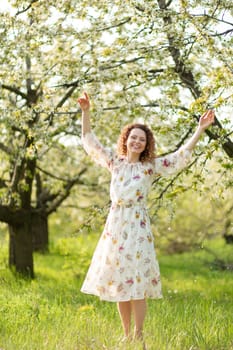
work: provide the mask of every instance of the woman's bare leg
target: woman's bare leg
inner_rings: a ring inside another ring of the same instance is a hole
[[[127,301],[125,302],[118,302],[117,304],[118,308],[118,312],[119,312],[123,328],[125,336],[128,337],[130,336],[130,332],[131,316],[131,301]]]
[[[135,325],[134,330],[134,338],[137,339],[142,339],[143,337],[143,327],[144,321],[146,314],[146,300],[144,299],[140,299],[142,300],[133,300],[131,301],[132,305],[132,310],[133,312]]]

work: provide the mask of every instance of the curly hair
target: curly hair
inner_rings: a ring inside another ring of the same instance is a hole
[[[146,135],[146,145],[145,149],[140,155],[139,161],[144,162],[151,162],[154,160],[155,156],[155,141],[154,136],[152,132],[149,128],[149,127],[143,124],[135,123],[134,124],[130,124],[125,126],[122,130],[118,140],[117,151],[117,152],[119,156],[126,156],[127,154],[127,140],[132,129],[138,128],[144,131]]]

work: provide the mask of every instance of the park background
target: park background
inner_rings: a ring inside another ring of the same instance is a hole
[[[216,123],[207,130],[193,153],[192,161],[188,168],[172,177],[155,179],[148,203],[162,277],[164,300],[148,302],[148,316],[145,327],[145,339],[149,349],[172,350],[233,350],[233,284],[232,165],[233,152],[232,131],[233,70],[232,59],[233,8],[232,1],[180,1],[176,0],[140,1],[61,1],[57,4],[48,0],[18,1],[5,1],[1,9],[0,36],[1,43],[0,152],[0,348],[4,350],[31,350],[120,349],[119,341],[122,332],[115,305],[111,303],[100,302],[95,297],[82,295],[79,291],[96,244],[103,228],[109,206],[109,173],[92,163],[83,150],[80,139],[81,127],[77,99],[85,90],[90,94],[93,129],[103,144],[114,149],[121,128],[127,123],[138,121],[148,124],[155,134],[158,155],[173,152],[187,140],[196,128],[200,116],[207,108],[215,108]],[[127,349],[140,349],[140,344],[128,344]]]

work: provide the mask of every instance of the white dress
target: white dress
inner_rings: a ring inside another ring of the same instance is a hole
[[[170,175],[187,166],[190,160],[191,152],[182,147],[177,151],[166,156],[156,158],[153,163],[129,163],[125,157],[119,157],[115,155],[101,144],[93,133],[87,133],[83,139],[83,145],[86,151],[96,163],[105,167],[110,171],[112,176],[110,190],[111,206],[105,226],[94,253],[91,263],[81,290],[84,293],[96,295],[102,300],[112,301],[116,302],[142,299],[147,298],[162,298],[159,266],[154,247],[154,239],[151,230],[149,217],[147,212],[146,203],[148,192],[155,177],[161,175]]]

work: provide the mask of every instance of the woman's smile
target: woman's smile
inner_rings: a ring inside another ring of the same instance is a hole
[[[137,128],[133,128],[135,129],[132,129],[128,137],[127,142],[127,148],[128,152],[137,153],[141,153],[145,150],[147,139],[146,141],[146,136],[145,132],[141,129]]]

